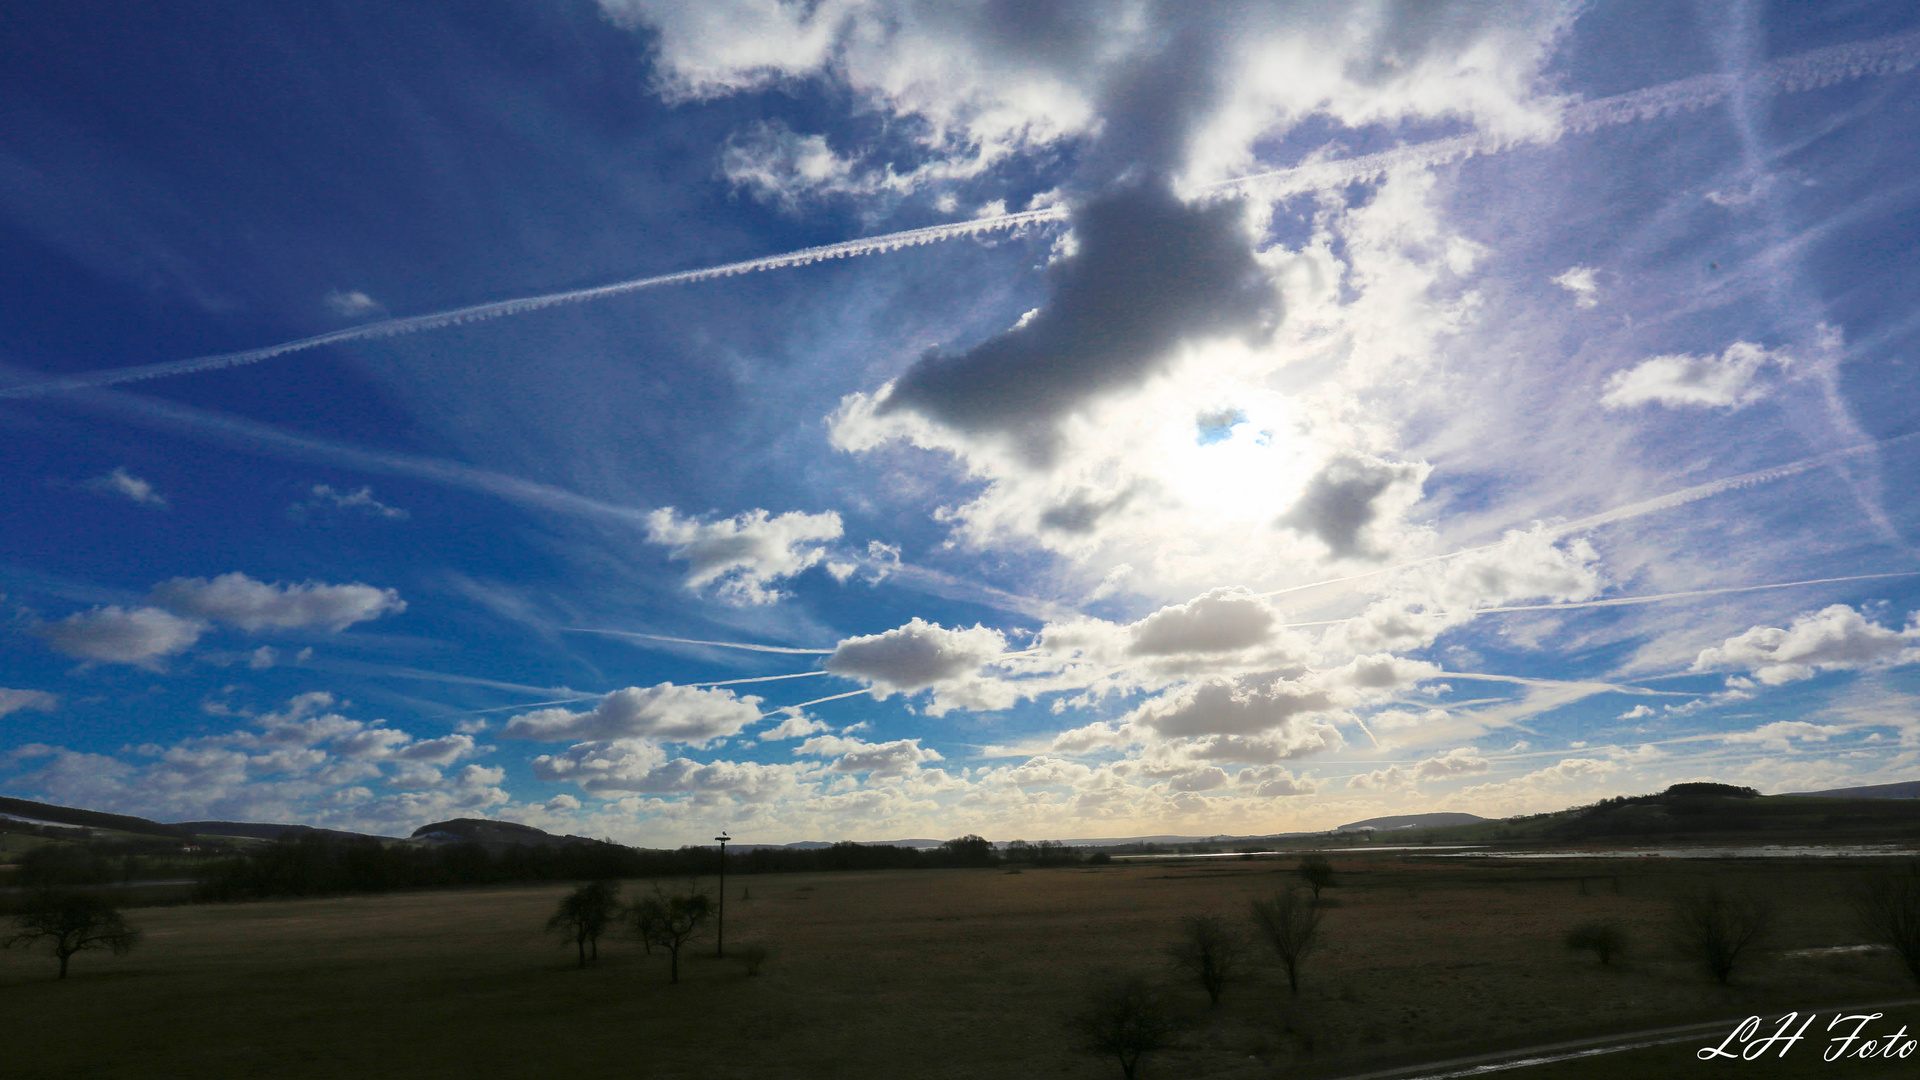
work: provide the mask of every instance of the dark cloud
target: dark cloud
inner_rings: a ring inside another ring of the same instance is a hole
[[[1377,500],[1397,483],[1418,483],[1423,479],[1421,465],[1389,462],[1357,456],[1344,456],[1333,459],[1314,477],[1299,500],[1276,524],[1321,539],[1338,558],[1371,555],[1371,550],[1362,542],[1361,533],[1378,516]]]
[[[962,432],[1007,437],[1035,464],[1045,464],[1053,455],[1058,420],[1107,392],[1135,386],[1165,367],[1181,343],[1216,338],[1265,339],[1280,321],[1279,295],[1252,254],[1238,204],[1184,205],[1159,183],[1138,183],[1087,201],[1072,214],[1078,251],[1053,265],[1050,303],[1020,325],[959,354],[928,353],[910,368],[879,407],[882,414],[908,409]]]

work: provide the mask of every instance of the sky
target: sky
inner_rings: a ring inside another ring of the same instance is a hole
[[[421,5],[17,5],[0,19],[0,792],[162,819],[300,822],[398,836],[447,817],[490,817],[648,846],[985,835],[992,840],[1279,833],[1415,811],[1526,814],[1708,779],[1779,793],[1920,779],[1920,316],[1920,12],[1905,4],[935,2],[931,0],[497,0]]]

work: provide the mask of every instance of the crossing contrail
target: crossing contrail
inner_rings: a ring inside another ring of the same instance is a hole
[[[566,305],[589,303],[665,286],[810,265],[822,261],[878,254],[966,237],[1056,223],[1069,218],[1067,205],[1054,206],[868,237],[720,265],[626,280],[605,285],[510,299],[415,316],[386,319],[258,348],[145,365],[95,371],[0,387],[0,399],[27,398],[246,365],[330,345],[392,337],[496,319]],[[1750,75],[1704,75],[1570,106],[1560,116],[1562,131],[1585,132],[1711,107],[1725,100],[1750,79],[1774,93],[1802,92],[1845,81],[1908,71],[1920,63],[1920,33],[1829,47],[1769,62]],[[1541,141],[1466,134],[1350,158],[1315,162],[1205,185],[1201,191],[1216,194],[1251,193],[1271,197],[1344,186],[1409,166],[1432,166]]]
[[[570,632],[589,633],[632,639],[735,649],[781,654],[830,655],[835,649],[816,649],[774,646],[760,644],[692,639],[618,630],[590,628],[564,628]]]
[[[1572,520],[1548,525],[1544,534],[1556,539],[1609,524],[1667,510],[1725,493],[1796,476],[1843,459],[1920,438],[1917,431],[1814,455],[1783,464],[1702,483]],[[1387,575],[1404,570],[1495,549],[1501,543],[1496,541],[1354,574],[1275,589],[1258,594],[1264,598]],[[1332,620],[1316,623],[1297,623],[1290,626],[1332,625],[1345,620]]]

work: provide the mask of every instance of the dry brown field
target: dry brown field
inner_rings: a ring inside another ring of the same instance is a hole
[[[1183,915],[1218,912],[1244,921],[1248,901],[1294,882],[1291,859],[1165,861],[1093,868],[947,870],[729,877],[726,909],[729,952],[756,940],[774,951],[762,974],[750,978],[737,958],[714,959],[712,938],[688,948],[681,985],[668,985],[666,960],[617,935],[604,940],[598,965],[577,970],[571,949],[540,930],[565,888],[546,886],[130,910],[147,938],[131,955],[81,954],[63,983],[45,953],[0,952],[0,1078],[609,1077],[1120,1077],[1118,1066],[1080,1051],[1065,1024],[1095,969],[1139,970],[1164,983],[1196,1020],[1175,1046],[1147,1059],[1142,1078],[1335,1076],[1565,1039],[1789,1009],[1816,1010],[1916,995],[1912,982],[1887,954],[1791,956],[1797,950],[1857,943],[1846,892],[1871,867],[1857,860],[1700,862],[1662,859],[1536,862],[1419,858],[1381,852],[1337,857],[1322,951],[1309,960],[1296,998],[1276,965],[1258,951],[1215,1009],[1163,957]],[[1768,946],[1721,988],[1663,945],[1673,891],[1709,881],[1770,899],[1779,916]],[[1920,1055],[1896,1063],[1821,1062],[1821,1045],[1800,1045],[1784,1061],[1700,1063],[1691,1056],[1702,1041],[1496,1074],[1538,1080],[1610,1076],[1870,1077],[1920,1075]],[[1615,919],[1627,932],[1631,952],[1610,968],[1561,946],[1564,931],[1585,918]],[[1873,1029],[1920,1028],[1920,1010],[1904,1009]]]

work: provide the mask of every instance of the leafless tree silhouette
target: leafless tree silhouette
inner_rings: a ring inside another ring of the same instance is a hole
[[[1322,890],[1331,884],[1334,872],[1332,864],[1325,857],[1318,855],[1308,855],[1302,858],[1297,868],[1297,873],[1312,892],[1314,902],[1318,902]]]
[[[670,954],[670,982],[678,984],[678,957],[681,946],[695,938],[712,914],[711,900],[703,891],[669,894],[656,883],[653,896],[643,898],[629,909],[629,918],[636,934],[643,942],[665,948]]]
[[[1319,944],[1319,930],[1323,910],[1315,905],[1304,889],[1296,887],[1278,892],[1268,899],[1257,899],[1251,902],[1252,920],[1258,934],[1271,947],[1286,971],[1291,991],[1297,994],[1299,969],[1305,959]]]
[[[1138,975],[1107,974],[1096,978],[1088,993],[1085,1007],[1071,1018],[1070,1023],[1084,1039],[1083,1047],[1093,1053],[1114,1057],[1120,1065],[1127,1080],[1132,1080],[1142,1056],[1163,1047],[1181,1025],[1177,1014],[1167,1000]]]
[[[1674,900],[1675,938],[1682,952],[1701,962],[1717,981],[1726,984],[1739,957],[1765,935],[1771,925],[1772,913],[1770,906],[1756,898],[1725,895],[1715,884],[1703,892],[1682,894]]]
[[[1880,874],[1868,880],[1854,896],[1855,913],[1861,931],[1875,943],[1888,945],[1899,956],[1916,982],[1920,982],[1920,861],[1910,863],[1902,870]]]
[[[1602,921],[1590,921],[1581,924],[1568,932],[1564,939],[1565,946],[1572,951],[1592,951],[1603,965],[1610,965],[1611,958],[1624,952],[1624,935],[1616,924]]]
[[[578,950],[579,966],[584,967],[590,958],[597,961],[597,942],[617,913],[618,883],[610,880],[596,880],[579,886],[564,898],[548,922],[547,930],[574,939]]]
[[[1175,965],[1195,978],[1208,993],[1211,1003],[1217,1005],[1226,982],[1237,972],[1242,952],[1242,938],[1238,931],[1223,918],[1216,915],[1194,915],[1182,919],[1182,937],[1168,948],[1168,953]]]
[[[49,941],[59,964],[59,979],[67,977],[70,958],[78,952],[94,949],[108,949],[117,955],[125,955],[138,941],[141,933],[127,924],[110,898],[95,892],[41,890],[29,895],[15,916],[16,932],[0,943],[0,949]]]

